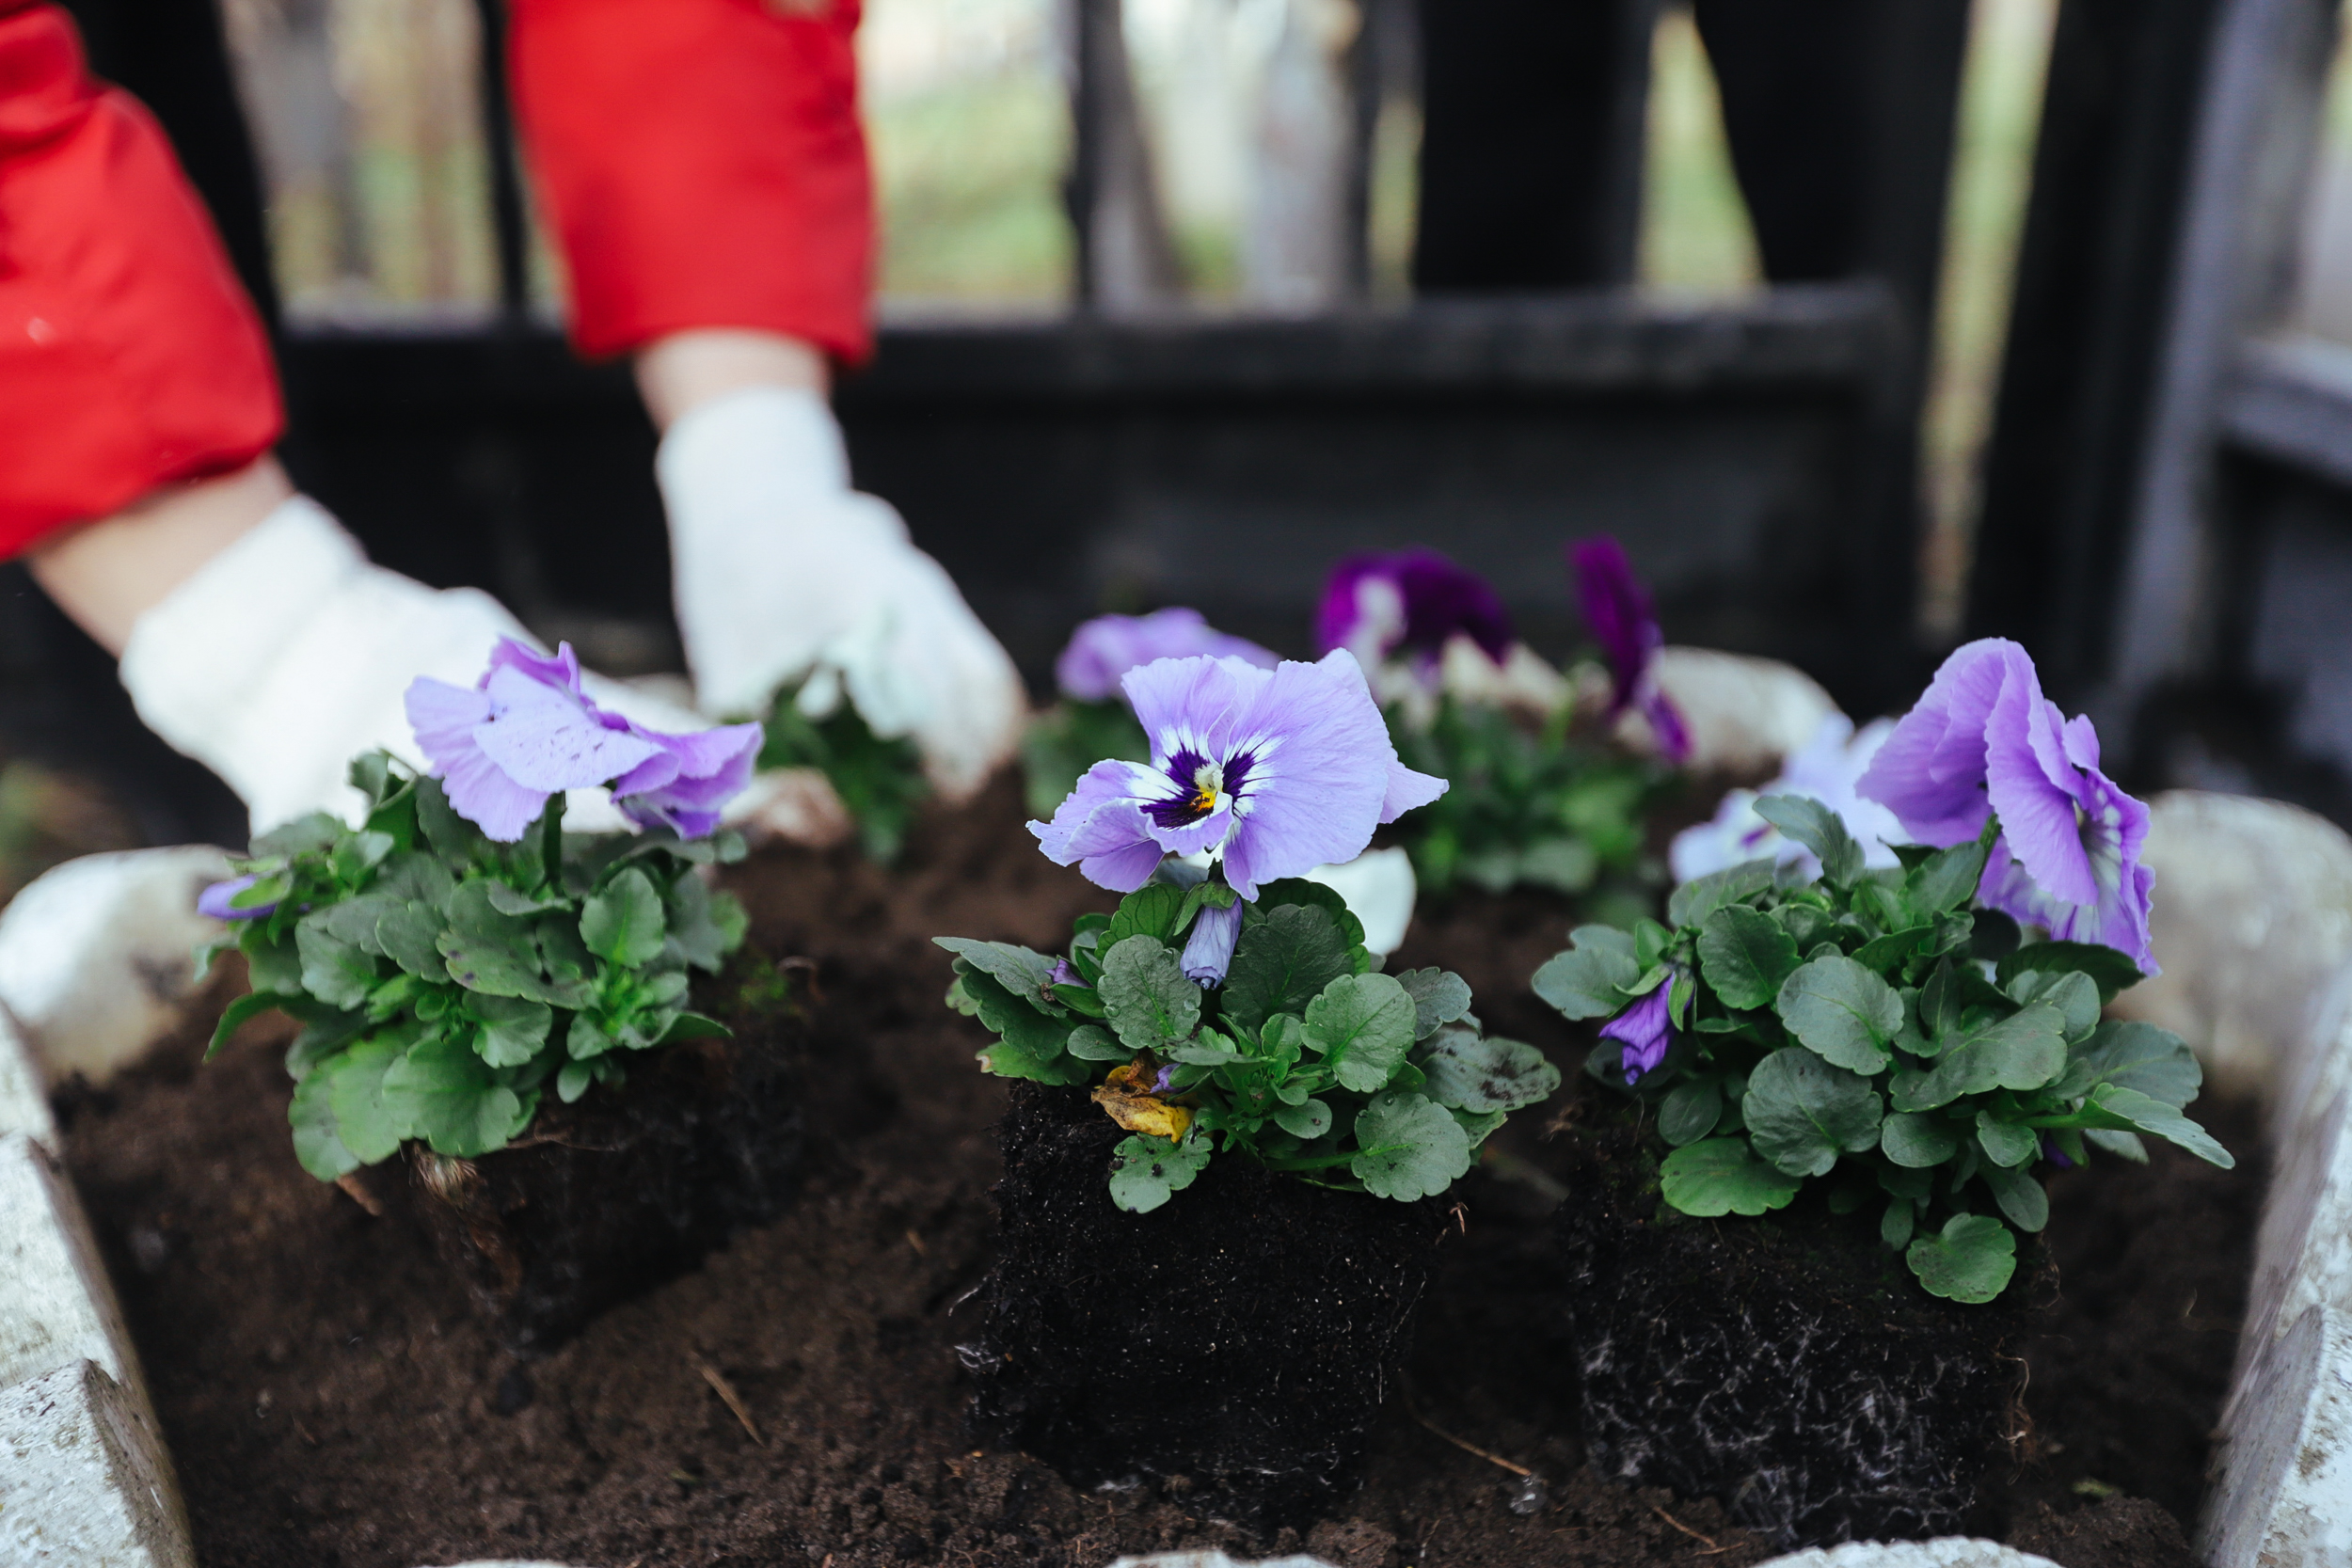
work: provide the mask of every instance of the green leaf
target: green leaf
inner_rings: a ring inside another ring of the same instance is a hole
[[[304,1082],[304,1086],[323,1095],[332,1112],[337,1138],[358,1164],[372,1164],[390,1156],[409,1132],[405,1117],[389,1102],[384,1084],[388,1075],[405,1057],[410,1047],[402,1039],[380,1037],[358,1041],[340,1055],[321,1063]]]
[[[457,880],[447,866],[434,855],[420,849],[396,853],[386,862],[373,891],[396,901],[417,901],[432,906],[437,911],[457,886]]]
[[[1507,1119],[1507,1113],[1500,1111],[1482,1113],[1474,1113],[1449,1107],[1449,1113],[1462,1128],[1470,1144],[1473,1155],[1487,1137]]]
[[[341,818],[325,812],[313,812],[255,837],[251,843],[252,858],[278,857],[293,858],[308,853],[328,851],[350,829]]]
[[[1483,1037],[1474,1029],[1454,1025],[1443,1028],[1433,1042],[1418,1054],[1416,1061],[1427,1076],[1423,1093],[1442,1106],[1477,1113],[1515,1111],[1549,1098],[1560,1085],[1560,1073],[1536,1047],[1507,1039]]]
[[[733,1032],[717,1021],[692,1011],[679,1011],[653,1043],[666,1045],[689,1039],[731,1037]]]
[[[495,1084],[479,1056],[459,1040],[431,1039],[420,1042],[385,1072],[381,1084],[386,1113],[438,1153],[469,1159],[503,1147],[521,1132],[528,1118],[519,1097],[511,1089]]]
[[[565,1104],[574,1103],[583,1095],[594,1080],[594,1069],[588,1062],[571,1061],[564,1065],[557,1075],[557,1091],[559,1100]]]
[[[1882,1219],[1881,1232],[1883,1244],[1895,1251],[1901,1252],[1912,1238],[1915,1227],[1916,1212],[1914,1203],[1907,1198],[1896,1197],[1890,1200]]]
[[[1831,1065],[1806,1051],[1788,1047],[1765,1058],[1752,1072],[1741,1108],[1756,1151],[1790,1177],[1823,1176],[1835,1165],[1840,1153],[1861,1153],[1876,1146],[1884,1105],[1867,1079]]]
[[[2028,1171],[1992,1165],[1980,1172],[2002,1212],[2018,1230],[2038,1234],[2046,1226],[2049,1215],[2048,1200],[2042,1185]]]
[[[2144,978],[2136,962],[2125,954],[2105,945],[2052,941],[2023,944],[1998,959],[1994,973],[1996,984],[2006,990],[2018,974],[2033,970],[2060,972],[2078,971],[2089,974],[2099,988],[2103,1005]]]
[[[1072,1030],[1066,1042],[1066,1049],[1071,1056],[1089,1061],[1126,1061],[1134,1053],[1115,1039],[1105,1029],[1094,1024],[1082,1024]]]
[[[1791,1034],[1807,1048],[1835,1066],[1867,1074],[1882,1070],[1893,1060],[1886,1045],[1903,1026],[1901,996],[1878,974],[1844,956],[1827,956],[1811,960],[1788,974],[1773,1006]]]
[[[1237,901],[1238,895],[1230,886],[1220,881],[1205,879],[1188,888],[1173,921],[1168,940],[1186,931],[1202,908],[1228,909]]]
[[[1388,1085],[1414,1043],[1415,1009],[1413,1000],[1394,977],[1382,974],[1343,975],[1331,981],[1305,1008],[1305,1044],[1321,1053],[1343,1087],[1372,1094]]]
[[[1067,1056],[1065,1048],[1073,1028],[1068,1021],[1052,1019],[988,975],[969,969],[959,960],[965,995],[982,1024],[1004,1038],[979,1053],[987,1070],[998,1076],[1025,1078],[1053,1085],[1083,1082],[1088,1074],[1083,1063]]]
[[[2108,1084],[2092,1090],[2087,1109],[2104,1112],[2127,1125],[2123,1128],[2161,1137],[2223,1169],[2234,1168],[2234,1157],[2201,1126],[2173,1106],[2133,1088]]]
[[[659,894],[643,870],[633,866],[622,872],[586,902],[580,919],[580,939],[590,951],[614,964],[629,968],[643,968],[660,956],[665,931],[664,911]]]
[[[1538,969],[1532,980],[1537,995],[1570,1020],[1605,1018],[1620,1010],[1628,999],[1626,989],[1636,985],[1644,974],[1636,957],[1632,935],[1609,926],[1587,925],[1570,932],[1571,948],[1554,956]]]
[[[342,1008],[362,1006],[379,977],[375,959],[354,943],[334,935],[325,925],[328,911],[319,911],[304,916],[295,928],[296,944],[302,960],[302,989],[320,1000]]]
[[[1673,1150],[1661,1164],[1661,1191],[1666,1202],[1683,1213],[1713,1218],[1728,1213],[1755,1216],[1786,1206],[1801,1189],[1801,1180],[1755,1157],[1746,1137],[1711,1138]]]
[[[1704,923],[1716,910],[1743,901],[1773,885],[1777,869],[1775,859],[1768,857],[1744,863],[1693,879],[1676,888],[1668,899],[1666,924],[1678,929]]]
[[[1045,1004],[1051,993],[1054,959],[1025,947],[1011,943],[948,937],[933,938],[935,944],[959,957],[977,969],[994,977],[1009,990],[1034,1003]]]
[[[1365,973],[1377,965],[1362,945],[1364,935],[1362,925],[1335,888],[1301,878],[1279,879],[1261,885],[1256,907],[1268,914],[1285,906],[1322,909],[1331,916],[1349,958],[1349,973]]]
[[[213,1033],[205,1055],[205,1060],[211,1060],[244,1022],[260,1014],[302,1000],[298,997],[265,991],[255,991],[232,1000],[225,1009]]]
[[[1836,887],[1851,885],[1865,869],[1865,853],[1836,812],[1816,799],[1789,795],[1771,795],[1758,799],[1752,808],[1786,836],[1812,850],[1822,864],[1822,878]]]
[[[1100,943],[1104,952],[1136,934],[1147,935],[1163,943],[1171,941],[1176,931],[1176,921],[1188,896],[1185,889],[1165,881],[1153,881],[1122,897]]]
[[[1712,1132],[1721,1116],[1723,1099],[1720,1080],[1712,1076],[1691,1078],[1676,1085],[1660,1104],[1659,1131],[1670,1147],[1678,1148],[1693,1143]]]
[[[741,942],[748,924],[740,904],[730,892],[711,890],[698,875],[689,874],[675,877],[664,893],[668,934],[689,964],[716,974],[728,956]]]
[[[1333,1118],[1329,1105],[1320,1099],[1310,1098],[1296,1105],[1282,1104],[1273,1112],[1273,1119],[1283,1130],[1303,1140],[1310,1141],[1322,1137],[1330,1130]]]
[[[2074,1069],[2089,1071],[2089,1084],[2103,1082],[2137,1091],[2178,1109],[2196,1098],[2201,1086],[2201,1068],[2190,1048],[2175,1034],[2140,1022],[2113,1022],[2100,1025],[2075,1061]]]
[[[570,900],[558,891],[535,895],[520,891],[503,882],[492,881],[489,885],[488,896],[493,907],[502,913],[518,916],[526,916],[550,910],[568,908]]]
[[[1940,1233],[1915,1239],[1906,1251],[1906,1261],[1926,1290],[1937,1296],[1967,1304],[1983,1304],[1997,1297],[2012,1277],[2015,1266],[2015,1236],[2000,1220],[1979,1214],[1957,1214],[1947,1221]]]
[[[1189,1037],[1200,1022],[1201,996],[1200,985],[1184,977],[1179,954],[1154,936],[1140,934],[1120,939],[1106,952],[1098,990],[1113,1030],[1131,1051],[1155,1051]]]
[[[1421,1095],[1408,1092],[1376,1094],[1358,1112],[1353,1132],[1359,1150],[1349,1163],[1350,1171],[1373,1196],[1403,1201],[1439,1195],[1470,1167],[1470,1139],[1459,1123],[1443,1108]],[[1398,989],[1397,1000],[1409,1009],[1410,1003]],[[1365,975],[1356,979],[1390,979],[1384,975]]]
[[[1883,973],[1895,970],[1915,955],[1928,948],[1934,935],[1933,927],[1917,925],[1893,931],[1866,942],[1851,955],[1853,961],[1873,972]]]
[[[1434,967],[1403,972],[1395,977],[1414,1001],[1416,1012],[1416,1040],[1428,1039],[1439,1026],[1456,1022],[1469,1012],[1472,1000],[1471,989],[1459,974]]]
[[[2146,1165],[2149,1162],[2146,1146],[2136,1132],[2112,1129],[2083,1129],[2082,1136],[2093,1146],[2132,1163]]]
[[[1173,1193],[1190,1185],[1209,1161],[1212,1152],[1208,1140],[1195,1130],[1180,1142],[1144,1134],[1130,1135],[1115,1147],[1109,1179],[1109,1193],[1117,1208],[1132,1212],[1149,1212],[1166,1204]]]
[[[1268,910],[1264,919],[1245,926],[1220,994],[1225,1014],[1242,1028],[1256,1028],[1276,1013],[1299,1013],[1334,980],[1356,973],[1344,936],[1329,911],[1320,906],[1294,904]]]
[[[1921,1169],[1940,1165],[1959,1151],[1959,1135],[1950,1123],[1937,1117],[1898,1112],[1887,1116],[1882,1124],[1880,1148],[1898,1166]]]
[[[2021,1005],[2042,1000],[2058,1008],[2065,1019],[2064,1032],[2069,1039],[2079,1039],[2095,1028],[2100,1020],[2101,1001],[2096,985],[2089,975],[2076,972],[2029,971],[2019,975],[2009,985],[2009,994]]]
[[[436,984],[448,984],[452,978],[437,943],[446,926],[438,910],[422,902],[410,900],[394,904],[377,917],[376,942],[403,972]]]
[[[1976,1120],[1976,1137],[1986,1158],[1993,1166],[2005,1168],[2026,1165],[2039,1152],[2040,1137],[2033,1128],[1999,1118],[1988,1108],[1979,1110]],[[2037,1226],[2023,1228],[2038,1229]]]
[[[540,973],[539,957],[529,923],[498,911],[489,901],[489,882],[477,878],[462,883],[448,899],[449,925],[436,939],[436,946],[445,960],[450,978],[469,990],[487,994],[545,999],[546,986]]]
[[[1799,966],[1798,948],[1783,927],[1765,913],[1744,905],[1730,905],[1710,913],[1701,928],[1696,946],[1703,975],[1727,1008],[1747,1009],[1768,1006]]]
[[[522,1066],[545,1048],[554,1015],[546,1004],[530,1000],[491,995],[469,996],[467,1010],[483,1025],[477,1049],[486,1065],[497,1068]]]
[[[1912,905],[1924,914],[1936,915],[1961,908],[1975,895],[1981,880],[1989,848],[1981,838],[1934,852],[1908,874],[1904,883]]]
[[[1980,1028],[1946,1052],[1927,1074],[1897,1074],[1891,1090],[1896,1110],[1932,1111],[1963,1096],[1999,1087],[2024,1091],[2041,1087],[2058,1075],[2065,1064],[2064,1020],[2057,1008],[2038,1002],[2007,1018]]]
[[[378,917],[397,905],[397,901],[380,894],[371,894],[350,897],[318,911],[316,916],[321,927],[330,935],[372,956],[384,956],[376,929]]]
[[[296,1157],[304,1169],[321,1181],[335,1181],[365,1164],[341,1141],[329,1094],[330,1075],[314,1071],[296,1085],[288,1113]]]
[[[1168,1048],[1164,1053],[1182,1063],[1204,1066],[1221,1066],[1240,1060],[1241,1053],[1232,1039],[1215,1028],[1202,1028],[1191,1039]]]
[[[602,1055],[620,1042],[586,1012],[574,1015],[566,1032],[565,1053],[573,1061],[587,1062]]]

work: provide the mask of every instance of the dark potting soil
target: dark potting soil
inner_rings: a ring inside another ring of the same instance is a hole
[[[518,1143],[474,1160],[449,1159],[411,1143],[399,1158],[350,1174],[346,1188],[369,1207],[423,1228],[510,1350],[528,1354],[557,1346],[614,1303],[677,1276],[739,1227],[772,1221],[790,1199],[804,1145],[802,1076],[784,1020],[739,1011],[734,1037],[689,1040],[631,1064],[625,1093],[597,1086],[571,1106],[549,1101]]]
[[[1990,1304],[1967,1306],[1931,1297],[1879,1238],[1875,1212],[1833,1213],[1818,1191],[1762,1219],[1692,1219],[1663,1206],[1639,1126],[1623,1109],[1568,1135],[1570,1194],[1554,1221],[1567,1267],[1570,1334],[1581,1353],[1583,1431],[1591,1462],[1605,1474],[1724,1497],[1733,1517],[1788,1546],[1954,1534],[1974,1522],[1982,1480],[2022,1427],[2023,1343],[2055,1294],[2055,1272],[2040,1245],[2026,1243],[2010,1289]]]
[[[1362,1486],[1311,1528],[1261,1536],[1209,1517],[1173,1486],[1087,1491],[1035,1459],[976,1440],[966,1421],[973,1383],[956,1360],[996,1243],[990,1198],[1007,1086],[977,1070],[977,1026],[941,1006],[949,962],[927,939],[946,932],[1059,946],[1075,913],[1111,900],[1035,853],[1009,780],[966,812],[928,816],[891,872],[842,852],[768,851],[732,874],[755,913],[749,954],[729,977],[757,995],[790,978],[811,1149],[800,1197],[771,1225],[740,1231],[696,1270],[609,1310],[552,1354],[526,1361],[507,1353],[423,1237],[303,1174],[290,1148],[281,1033],[257,1020],[217,1061],[199,1069],[203,1020],[106,1089],[61,1093],[70,1164],[105,1246],[181,1472],[205,1568],[405,1568],[493,1555],[592,1564],[1011,1564],[1099,1568],[1119,1553],[1188,1546],[1315,1551],[1343,1566],[1753,1564],[1772,1554],[1709,1500],[1606,1482],[1582,1463],[1573,1353],[1559,1319],[1564,1270],[1548,1230],[1565,1163],[1537,1112],[1506,1128],[1493,1160],[1458,1188],[1462,1223],[1441,1249],[1406,1374],[1373,1431]],[[2225,1174],[2160,1149],[2147,1170],[2110,1162],[2052,1183],[2060,1301],[2028,1349],[2030,1440],[2016,1475],[1997,1474],[1993,1529],[2073,1568],[2187,1568],[2180,1525],[2191,1519],[2233,1352],[2263,1173],[2254,1159]],[[1423,913],[1392,968],[1444,962],[1470,979],[1490,1030],[1540,1043],[1569,1069],[1590,1046],[1525,990],[1526,976],[1562,943],[1567,910],[1552,897],[1464,895]],[[2251,1152],[2251,1117],[2205,1104],[2197,1112],[2233,1148]],[[1138,1400],[1185,1369],[1138,1367]],[[1559,1104],[1573,1117],[1586,1093],[1574,1072]],[[1533,1472],[1539,1487],[1457,1442]]]
[[[1448,1206],[1433,1198],[1408,1204],[1321,1188],[1238,1159],[1215,1159],[1176,1199],[1149,1213],[1123,1213],[1110,1200],[1104,1176],[1122,1133],[1082,1091],[1016,1084],[1000,1132],[997,1260],[972,1304],[979,1322],[958,1354],[976,1377],[976,1430],[992,1442],[1035,1454],[1084,1487],[1153,1481],[1202,1511],[1258,1523],[1310,1526],[1352,1490],[1366,1444],[1404,1358],[1447,1221]]]

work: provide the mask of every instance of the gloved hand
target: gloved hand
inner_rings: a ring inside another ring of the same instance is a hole
[[[119,673],[142,719],[168,744],[212,768],[246,803],[255,834],[317,810],[356,821],[365,800],[346,780],[354,756],[380,746],[421,768],[426,762],[410,731],[403,698],[421,674],[470,688],[501,637],[531,637],[497,600],[474,589],[436,590],[370,562],[358,544],[318,503],[297,495],[213,559],[135,623],[124,649]],[[700,717],[636,689],[591,676],[593,699],[650,727],[675,733],[707,727]],[[565,825],[582,832],[631,830],[601,789],[570,794]]]
[[[760,386],[712,399],[674,420],[662,441],[656,469],[669,516],[676,610],[699,705],[710,716],[762,716],[780,685],[816,671],[836,672],[862,717],[879,736],[914,737],[934,786],[951,799],[967,797],[1010,754],[1026,705],[1009,658],[968,608],[945,570],[910,543],[904,524],[888,503],[850,489],[846,451],[829,406],[813,391]]]

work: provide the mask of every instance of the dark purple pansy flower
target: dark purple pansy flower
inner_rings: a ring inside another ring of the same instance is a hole
[[[1079,625],[1056,662],[1056,678],[1061,693],[1078,701],[1100,702],[1119,694],[1120,678],[1130,670],[1166,657],[1236,657],[1267,670],[1279,661],[1277,655],[1248,640],[1225,634],[1208,626],[1199,610],[1172,606],[1140,617],[1119,614],[1101,615]]]
[[[249,874],[211,884],[201,892],[197,906],[199,913],[219,920],[253,919],[267,915],[276,909],[276,903],[246,908],[235,907],[230,900],[256,884],[259,877]]]
[[[1368,672],[1401,652],[1432,668],[1447,643],[1455,635],[1467,636],[1499,666],[1506,658],[1513,638],[1509,619],[1497,594],[1486,579],[1430,548],[1417,548],[1393,554],[1367,553],[1347,557],[1332,570],[1318,610],[1316,630],[1319,654],[1346,648]]]
[[[2149,809],[2103,774],[2097,736],[2088,718],[2068,719],[2043,696],[2030,657],[2012,641],[1987,638],[1963,646],[1947,658],[1918,705],[1899,722],[1856,787],[1859,794],[1884,803],[1920,842],[1943,847],[1967,841],[1995,814],[2001,825],[1979,889],[1982,902],[2060,940],[2106,944],[2130,956],[2147,974],[2159,973],[2151,950],[2149,922],[2153,875],[2139,860],[2149,826]]]
[[[720,806],[748,783],[763,733],[756,722],[678,736],[651,731],[596,706],[583,694],[579,662],[568,643],[546,657],[510,639],[501,639],[477,689],[470,690],[421,676],[410,686],[405,701],[412,730],[447,790],[453,807],[498,842],[516,842],[556,792],[610,784],[620,809],[642,826],[665,825],[691,838],[717,827]]]
[[[1610,670],[1613,689],[1609,715],[1613,719],[1630,708],[1638,708],[1649,723],[1661,755],[1677,764],[1688,760],[1692,744],[1684,718],[1658,684],[1657,662],[1665,641],[1648,593],[1635,575],[1620,544],[1605,533],[1576,542],[1567,548],[1581,614]]]
[[[1622,1042],[1621,1065],[1627,1084],[1633,1085],[1661,1063],[1674,1037],[1670,1008],[1670,994],[1673,983],[1672,977],[1634,1002],[1606,1022],[1599,1031],[1600,1037]]]

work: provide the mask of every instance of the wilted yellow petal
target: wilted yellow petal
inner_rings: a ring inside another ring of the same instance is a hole
[[[1191,1125],[1193,1115],[1191,1109],[1166,1101],[1149,1094],[1131,1092],[1108,1081],[1092,1091],[1092,1097],[1120,1127],[1129,1132],[1163,1137],[1174,1142],[1183,1139]]]

